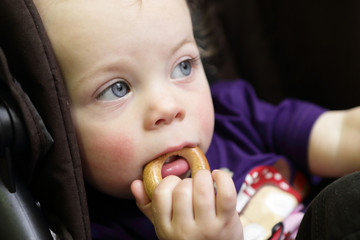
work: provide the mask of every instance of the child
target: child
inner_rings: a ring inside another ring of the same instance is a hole
[[[153,228],[135,207],[134,197],[138,207],[154,226],[159,239],[243,239],[243,228],[237,210],[238,201],[237,194],[248,173],[258,166],[273,166],[289,181],[296,179],[296,168],[323,176],[341,176],[360,168],[358,141],[360,137],[357,124],[360,114],[360,110],[329,112],[310,104],[288,100],[275,107],[256,99],[254,92],[245,82],[221,83],[212,87],[212,97],[203,69],[198,48],[193,35],[189,9],[185,0],[167,1],[96,0],[85,2],[79,0],[65,1],[53,1],[35,0],[63,73],[71,100],[71,110],[81,149],[84,175],[89,186],[88,195],[93,237],[97,239],[156,238]],[[192,178],[180,178],[189,170],[187,164],[182,161],[176,161],[164,167],[164,179],[157,188],[152,203],[146,196],[142,182],[142,170],[147,163],[165,153],[183,148],[199,146],[206,154],[212,169],[225,169],[234,175],[232,180],[226,171],[201,171]],[[213,180],[218,188],[215,197]]]

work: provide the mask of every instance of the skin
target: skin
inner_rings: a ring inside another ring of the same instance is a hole
[[[152,203],[146,196],[142,181],[142,171],[145,164],[165,153],[185,147],[199,146],[206,153],[213,135],[214,113],[208,83],[203,70],[198,51],[192,32],[191,20],[185,0],[107,0],[105,4],[103,0],[64,0],[60,1],[44,0],[34,0],[42,18],[66,82],[71,101],[70,107],[77,133],[82,156],[84,175],[87,182],[106,194],[121,198],[135,198],[139,208],[153,223],[160,239],[242,239],[242,227],[235,209],[236,191],[230,177],[222,171],[200,171],[191,179],[182,179],[177,176],[166,177],[155,190]],[[312,129],[309,144],[308,160],[311,172],[323,176],[337,177],[360,169],[360,107],[344,111],[328,111],[319,117]],[[218,192],[215,197],[212,181],[216,182]]]
[[[356,107],[348,110],[336,111],[330,111],[326,112],[319,117],[313,126],[310,138],[309,151],[309,166],[312,173],[322,176],[329,177],[340,177],[355,171],[360,171],[360,149],[359,145],[360,139],[360,107]]]
[[[145,165],[152,160],[165,153],[187,147],[199,146],[203,152],[207,151],[212,137],[214,124],[214,115],[209,86],[202,65],[192,31],[192,25],[186,0],[148,0],[144,1],[118,0],[94,0],[52,1],[36,0],[35,2],[43,21],[63,73],[71,100],[71,110],[79,141],[82,156],[84,176],[87,182],[106,194],[121,198],[135,198],[139,207],[153,223],[160,239],[175,239],[179,238],[194,239],[242,239],[242,227],[235,208],[236,192],[232,179],[225,173],[219,172],[200,171],[193,179],[182,179],[177,176],[166,177],[157,188],[152,203],[146,196],[142,182],[142,172]],[[215,199],[213,180],[217,183],[218,191]]]

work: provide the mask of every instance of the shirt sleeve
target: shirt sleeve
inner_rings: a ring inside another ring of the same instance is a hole
[[[212,90],[214,105],[216,115],[215,125],[216,131],[220,131],[220,134],[230,134],[234,141],[242,141],[245,149],[249,154],[272,153],[285,156],[292,162],[300,167],[307,169],[307,157],[309,138],[315,120],[326,110],[311,103],[294,99],[286,99],[277,105],[273,105],[259,99],[250,84],[242,80],[235,81],[218,83],[212,86]]]

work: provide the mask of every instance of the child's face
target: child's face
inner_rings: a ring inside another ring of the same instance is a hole
[[[162,153],[188,146],[199,146],[205,153],[211,141],[214,121],[213,108],[208,84],[199,57],[199,53],[193,35],[189,11],[185,0],[93,0],[89,1],[75,0],[50,1],[46,0],[35,0],[61,67],[71,98],[71,109],[81,147],[84,172],[87,181],[104,192],[119,197],[131,197],[130,184],[134,179],[141,179],[144,165]]]

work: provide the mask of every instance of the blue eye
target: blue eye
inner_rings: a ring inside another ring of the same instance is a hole
[[[105,101],[110,101],[118,99],[123,97],[129,93],[130,92],[130,88],[126,82],[120,81],[113,84],[107,88],[102,92],[101,92],[97,98],[100,100]]]
[[[191,60],[186,60],[182,62],[181,62],[176,66],[171,74],[171,78],[174,79],[176,79],[186,77],[190,75],[192,71],[192,65]]]

